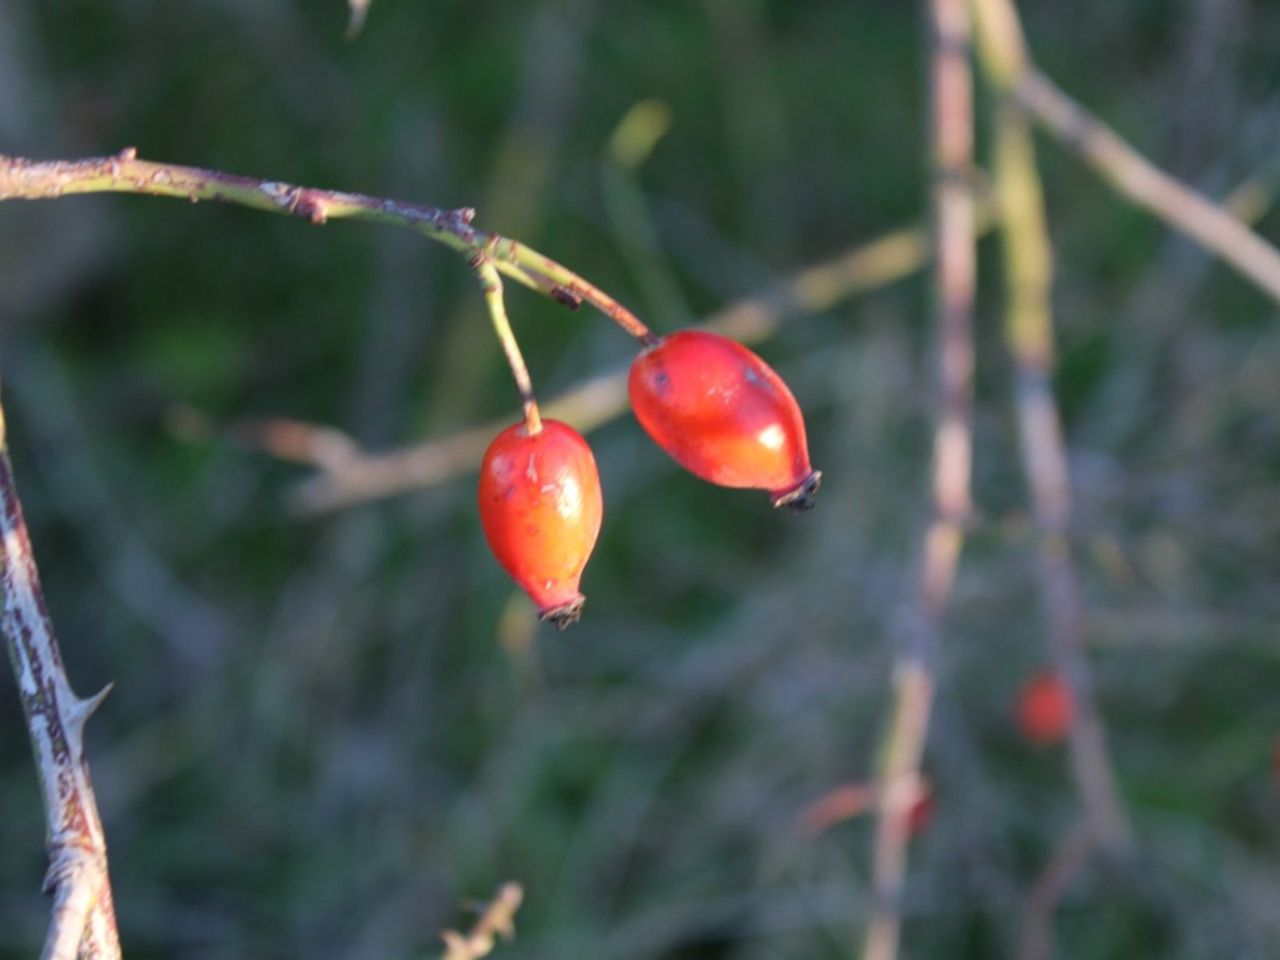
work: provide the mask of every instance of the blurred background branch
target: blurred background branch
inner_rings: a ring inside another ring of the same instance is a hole
[[[1022,466],[1032,503],[1040,597],[1049,630],[1049,647],[1056,674],[1069,691],[1071,720],[1068,736],[1073,775],[1086,811],[1085,823],[1073,830],[1034,884],[1025,908],[1019,956],[1047,960],[1052,954],[1053,913],[1080,866],[1096,848],[1113,856],[1125,852],[1131,842],[1127,818],[1118,794],[1104,726],[1096,701],[1096,684],[1085,641],[1085,614],[1070,534],[1070,474],[1052,378],[1056,362],[1051,301],[1053,260],[1031,127],[1014,95],[1026,67],[1025,44],[1014,6],[1009,0],[975,0],[973,5],[980,58],[984,74],[999,101],[994,108],[993,176],[998,208],[1005,281],[1004,336],[1015,365],[1015,398]]]
[[[933,221],[937,394],[931,474],[931,513],[920,550],[918,578],[910,628],[903,633],[893,672],[894,698],[884,737],[877,789],[880,795],[874,837],[872,885],[874,904],[863,942],[863,960],[890,960],[897,956],[901,930],[910,824],[935,691],[937,647],[971,513],[972,423],[974,349],[972,324],[976,271],[975,204],[973,194],[973,90],[970,63],[970,27],[967,0],[930,0],[926,3],[929,70],[929,168]]]
[[[491,901],[481,906],[479,917],[466,935],[451,930],[444,933],[447,948],[441,960],[480,960],[490,954],[499,938],[511,940],[515,935],[514,917],[523,899],[523,889],[518,883],[508,882],[500,887]]]
[[[1070,475],[1059,413],[1052,386],[1055,355],[1051,299],[1053,260],[1031,130],[1019,106],[1011,99],[1025,67],[1025,48],[1015,9],[1009,0],[975,0],[976,26],[984,72],[1001,101],[996,107],[992,147],[995,187],[1005,270],[1005,339],[1015,364],[1015,398],[1022,466],[1031,498],[1041,602],[1049,626],[1050,648],[1055,667],[1069,689],[1074,707],[1070,739],[1072,767],[1097,845],[1111,853],[1121,853],[1130,844],[1127,820],[1117,793],[1103,725],[1095,700],[1093,673],[1085,646],[1085,617],[1070,539]]]
[[[1051,960],[1054,954],[1054,917],[1071,884],[1096,850],[1098,845],[1096,827],[1086,820],[1069,829],[1064,835],[1047,863],[1035,880],[1027,893],[1017,955],[1018,960]]]
[[[1157,168],[1034,67],[1028,66],[1015,82],[1018,102],[1064,145],[1080,155],[1121,195],[1163,220],[1209,250],[1280,304],[1280,252],[1226,211],[1180,181]]]

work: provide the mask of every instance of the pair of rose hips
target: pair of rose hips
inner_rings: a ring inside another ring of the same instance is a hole
[[[707,332],[680,331],[650,342],[631,365],[628,387],[633,412],[650,437],[679,464],[701,478],[726,487],[768,490],[776,507],[811,508],[821,475],[811,468],[803,419],[796,401],[782,379],[756,354],[735,341]],[[523,422],[504,429],[490,445],[483,460],[479,483],[479,508],[486,539],[499,563],[536,604],[541,618],[563,628],[577,619],[585,599],[579,591],[580,578],[600,530],[603,508],[599,477],[593,456],[583,436],[562,422],[547,419],[535,433]]]

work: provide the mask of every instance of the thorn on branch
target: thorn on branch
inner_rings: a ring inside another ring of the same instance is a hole
[[[105,685],[100,691],[86,699],[75,698],[67,707],[67,721],[75,730],[78,735],[82,733],[85,722],[96,712],[113,688],[114,682]]]

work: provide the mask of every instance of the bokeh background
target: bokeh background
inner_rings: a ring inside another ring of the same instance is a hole
[[[320,517],[297,514],[294,491],[312,473],[230,439],[244,419],[275,415],[336,427],[373,450],[395,449],[516,413],[515,396],[465,263],[415,236],[362,224],[311,225],[247,211],[136,196],[0,206],[0,365],[16,470],[72,681],[82,694],[116,682],[88,735],[127,956],[142,958],[437,957],[439,930],[468,922],[460,904],[516,879],[528,890],[509,958],[833,958],[853,955],[868,908],[870,822],[858,817],[811,836],[797,820],[826,791],[870,778],[889,700],[889,674],[925,513],[932,385],[929,282],[917,275],[789,321],[758,349],[787,377],[805,409],[826,488],[813,515],[779,515],[761,494],[716,490],[676,470],[626,416],[591,434],[605,483],[606,528],[586,578],[586,619],[564,635],[541,627],[485,550],[470,475]],[[479,211],[477,223],[523,239],[595,280],[663,331],[684,325],[808,265],[921,220],[925,207],[922,28],[914,5],[897,2],[503,0],[481,3],[374,0],[364,34],[349,42],[341,0],[5,0],[0,7],[0,151],[42,157],[102,154],[135,144],[142,156]],[[1076,496],[1073,541],[1085,586],[1091,661],[1139,851],[1128,867],[1088,866],[1069,887],[1057,920],[1062,957],[1272,957],[1280,955],[1280,799],[1272,760],[1280,721],[1280,328],[1273,303],[1110,192],[1071,156],[1045,142],[1042,163],[1058,264],[1059,377]],[[999,319],[998,248],[982,246],[974,525],[949,619],[926,769],[937,791],[934,818],[912,847],[904,950],[915,958],[1010,956],[1026,891],[1080,813],[1061,748],[1030,748],[1012,726],[1015,691],[1047,658]],[[1030,44],[1045,70],[1167,169],[1216,197],[1263,170],[1260,232],[1280,240],[1264,184],[1280,145],[1280,7],[1244,0],[1024,2]],[[47,923],[39,798],[13,683],[0,682],[0,958],[33,956]],[[632,343],[604,320],[513,288],[508,303],[543,397],[628,362]]]

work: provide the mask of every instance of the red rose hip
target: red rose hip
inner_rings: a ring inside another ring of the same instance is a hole
[[[1071,691],[1062,677],[1057,672],[1046,670],[1037,674],[1026,681],[1019,692],[1016,707],[1016,721],[1019,732],[1025,740],[1038,745],[1049,745],[1061,741],[1067,733],[1074,719],[1074,701]]]
[[[488,544],[499,563],[536,604],[541,618],[563,628],[577,620],[585,599],[579,591],[580,578],[597,538],[602,520],[602,498],[596,462],[584,438],[565,423],[543,419],[540,432],[531,435],[523,422],[504,429],[491,443],[481,465],[478,500],[482,524]]]
[[[682,331],[667,335],[641,352],[630,368],[629,393],[634,415],[653,440],[684,468],[707,481],[727,487],[764,489],[769,492],[775,505],[803,510],[811,507],[822,476],[810,465],[804,421],[796,401],[784,382],[759,356],[737,342],[715,334],[697,331]]]

